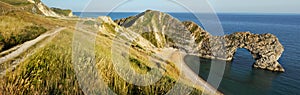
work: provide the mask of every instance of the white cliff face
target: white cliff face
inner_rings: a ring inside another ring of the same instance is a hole
[[[27,1],[36,5],[37,9],[41,12],[42,12],[42,14],[46,16],[57,17],[63,17],[59,15],[53,11],[41,2],[36,2],[33,0],[27,0]]]
[[[33,0],[26,0],[29,1],[31,3],[35,3],[35,1]]]
[[[37,4],[38,9],[46,16],[57,17],[62,17],[47,7],[42,3],[41,2]]]
[[[73,12],[70,12],[68,16],[69,17],[73,17],[73,15],[74,17]]]

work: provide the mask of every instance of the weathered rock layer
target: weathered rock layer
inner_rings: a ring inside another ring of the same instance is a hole
[[[209,39],[205,39],[201,45],[199,45],[199,52],[197,53],[200,57],[213,58],[227,60],[232,60],[235,53],[238,48],[244,48],[248,50],[256,61],[253,65],[256,68],[266,69],[272,71],[284,71],[283,67],[277,62],[281,55],[284,50],[283,46],[280,43],[277,37],[273,35],[268,33],[266,34],[253,34],[249,32],[239,32],[229,35],[214,37],[210,37]]]
[[[148,40],[154,45],[159,48],[171,47],[175,47],[187,51],[192,50],[194,42],[194,38],[192,37],[190,32],[182,23],[182,22],[177,19],[172,17],[171,15],[156,11],[154,11],[148,10],[136,16],[132,16],[128,18],[117,20],[115,22],[122,26],[123,26],[133,31],[138,33]]]

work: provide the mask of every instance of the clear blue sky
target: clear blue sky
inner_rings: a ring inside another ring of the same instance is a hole
[[[129,0],[123,4],[119,6],[119,3],[125,0],[42,0],[45,4],[51,7],[56,7],[68,9],[71,9],[76,12],[84,11],[93,12],[102,12],[111,11],[112,7],[116,7],[114,11],[119,11],[123,12],[132,11],[138,12],[143,11],[147,9],[153,9],[168,12],[186,12],[186,7],[182,6],[175,2],[172,2],[176,0]],[[216,12],[223,13],[295,13],[299,14],[300,12],[300,0],[208,0],[208,1],[211,6]],[[186,6],[193,7],[198,7],[202,5],[200,4],[195,4],[186,5]],[[185,0],[180,0],[183,1],[187,1]]]

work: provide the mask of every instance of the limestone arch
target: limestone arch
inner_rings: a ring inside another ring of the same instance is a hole
[[[248,50],[251,54],[255,62],[253,65],[253,67],[262,69],[266,69],[272,71],[279,71],[284,72],[284,70],[282,66],[280,65],[278,61],[281,56],[281,55],[284,50],[283,46],[282,45],[279,41],[277,37],[275,35],[267,33],[268,34],[253,34],[249,32],[239,32],[232,34],[225,37],[227,41],[226,47],[227,49],[228,59],[232,60],[233,57],[235,53],[238,48],[243,48]]]

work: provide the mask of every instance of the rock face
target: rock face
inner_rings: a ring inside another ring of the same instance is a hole
[[[212,59],[216,59],[227,60],[229,61],[232,60],[235,53],[238,48],[244,48],[248,50],[256,61],[253,65],[253,67],[257,68],[266,69],[272,71],[277,71],[284,72],[284,71],[283,67],[279,64],[277,60],[280,58],[282,53],[283,53],[284,49],[282,45],[276,36],[268,33],[266,34],[253,34],[249,32],[237,32],[229,35],[221,36],[211,36],[211,35],[196,24],[192,22],[184,22],[184,23],[192,33],[195,38],[196,38],[196,42],[199,42],[198,46],[197,46],[195,54],[201,57]]]
[[[272,71],[284,71],[283,67],[277,62],[281,56],[282,52],[283,54],[284,49],[282,45],[276,36],[268,33],[266,34],[253,34],[249,32],[239,32],[241,33],[236,33],[226,36],[225,37],[227,41],[226,47],[229,49],[227,49],[228,53],[228,59],[232,59],[233,55],[236,50],[236,48],[245,48],[249,50],[253,56],[253,57],[256,61],[254,65],[253,66],[257,68],[266,69]]]
[[[45,5],[39,0],[26,0],[29,2],[34,4],[36,6],[32,8],[34,9],[31,10],[36,11],[38,11],[42,13],[42,14],[46,16],[57,17],[62,17],[56,13],[49,8]]]
[[[283,72],[285,70],[283,68],[277,61],[280,57],[284,49],[276,36],[268,33],[266,34],[253,34],[249,32],[239,32],[228,35],[220,36],[212,36],[198,25],[196,23],[189,21],[181,22],[169,15],[161,12],[148,10],[138,15],[120,19],[114,21],[118,24],[141,35],[146,39],[150,41],[152,44],[158,48],[172,47],[182,49],[194,55],[205,58],[214,59],[228,60],[229,61],[233,59],[234,54],[238,48],[244,48],[248,50],[253,56],[256,61],[253,66],[253,67],[262,69],[266,69],[272,71],[279,71]]]
[[[203,40],[208,39],[210,36],[211,38],[211,35],[201,27],[196,24],[196,23],[189,21],[185,21],[183,22],[182,22],[188,29],[190,31],[191,35],[194,39],[196,44],[202,44]]]
[[[113,21],[110,17],[102,16],[103,17],[98,17],[97,21],[101,23],[101,25],[97,27],[99,27],[99,31],[101,31],[101,33],[105,35],[110,36],[116,40],[118,40],[126,43],[123,44],[130,44],[131,42],[131,46],[134,47],[150,52],[150,50],[154,49],[156,47],[152,44],[146,39],[137,33],[130,30],[126,28],[120,26]],[[117,35],[119,36],[114,36]]]
[[[200,50],[199,48],[198,56],[208,58],[213,58],[225,60],[232,60],[235,53],[238,48],[244,48],[248,50],[256,61],[253,65],[253,67],[257,68],[266,69],[272,71],[279,71],[284,72],[284,71],[283,67],[276,61],[281,57],[281,55],[284,50],[283,46],[280,43],[277,37],[271,34],[253,34],[249,32],[238,32],[233,34],[229,35],[214,37],[210,37],[209,39],[205,39],[201,45],[199,45]]]

